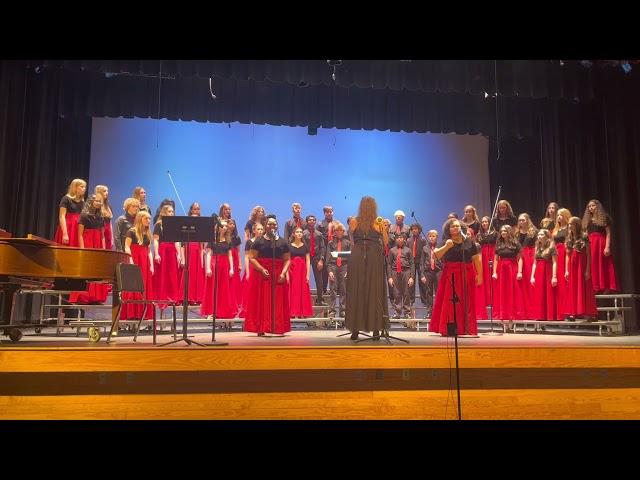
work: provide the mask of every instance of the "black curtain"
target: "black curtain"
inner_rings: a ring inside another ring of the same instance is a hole
[[[89,164],[91,137],[91,118],[86,116],[66,118],[59,113],[60,77],[56,71],[44,70],[37,74],[20,62],[0,62],[0,202],[0,226],[18,236],[31,233],[52,239],[57,222],[57,209],[59,200],[66,192],[66,187],[73,178],[88,178]]]

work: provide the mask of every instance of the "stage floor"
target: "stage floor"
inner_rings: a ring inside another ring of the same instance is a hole
[[[374,342],[368,341],[358,343],[351,341],[347,330],[309,330],[303,329],[290,331],[283,337],[257,337],[255,333],[244,332],[237,329],[233,331],[217,330],[216,341],[228,342],[228,345],[214,348],[223,348],[246,347],[250,348],[271,347],[288,347],[297,348],[312,347],[351,348],[374,347],[378,348],[413,347],[443,347],[452,346],[454,339],[426,331],[392,330],[390,335],[409,341],[409,344],[394,340],[389,344],[383,340]],[[598,336],[597,332],[582,330],[568,332],[566,327],[562,329],[553,329],[548,327],[544,333],[529,331],[492,336],[481,333],[476,337],[459,337],[458,343],[460,347],[529,347],[534,348],[547,347],[640,347],[640,335],[618,335]],[[173,335],[168,334],[166,329],[157,336],[157,346],[153,346],[151,333],[142,331],[135,343],[130,332],[121,332],[110,344],[106,343],[106,334],[102,332],[102,339],[96,343],[89,342],[85,329],[78,335],[69,329],[57,336],[55,328],[45,328],[40,335],[26,330],[20,342],[12,342],[7,336],[0,336],[0,348],[52,347],[93,348],[97,349],[112,348],[159,348],[163,344],[173,340]],[[202,329],[189,329],[188,338],[204,345],[211,342],[211,331]],[[176,349],[185,348],[192,349],[201,347],[195,346],[187,346],[184,341],[161,347]],[[181,330],[177,338],[183,338]],[[342,338],[337,336],[346,333]]]

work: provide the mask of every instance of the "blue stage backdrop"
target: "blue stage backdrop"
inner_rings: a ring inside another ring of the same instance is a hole
[[[315,214],[319,222],[323,217],[322,206],[333,205],[335,218],[345,223],[348,216],[355,215],[362,195],[372,195],[377,201],[380,215],[393,220],[394,211],[401,208],[406,214],[405,223],[414,223],[410,216],[413,211],[425,230],[435,228],[440,231],[447,214],[454,211],[461,215],[466,204],[476,205],[480,215],[490,214],[488,159],[488,139],[479,135],[434,134],[332,129],[318,129],[317,135],[309,136],[306,127],[204,123],[146,119],[93,118],[89,188],[93,191],[95,184],[106,184],[110,190],[110,199],[116,217],[122,214],[122,204],[138,184],[146,189],[148,202],[154,212],[163,198],[175,199],[177,215],[183,212],[167,173],[170,171],[185,209],[194,201],[201,203],[203,215],[217,212],[221,203],[228,202],[241,231],[253,206],[262,204],[267,212],[277,214],[282,234],[285,221],[291,217],[291,202],[302,203],[302,215]]]

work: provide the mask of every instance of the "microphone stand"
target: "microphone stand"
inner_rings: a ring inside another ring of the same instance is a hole
[[[489,271],[489,277],[490,303],[486,307],[487,312],[490,322],[490,332],[483,333],[483,335],[488,336],[500,336],[504,334],[501,332],[497,332],[493,330],[493,280],[492,276],[494,257],[488,259]],[[497,208],[497,204],[499,200],[501,193],[501,185],[499,188],[491,217],[489,226],[488,233],[491,232],[493,221]]]
[[[456,364],[455,368],[456,372],[456,382],[458,414],[458,420],[462,420],[461,411],[461,393],[460,386],[459,363],[459,356],[458,339],[457,326],[456,305],[459,301],[455,288],[455,274],[453,271],[451,276],[452,292],[452,296],[451,300],[453,307],[453,323],[449,322],[447,325],[447,333],[449,336],[454,335],[454,344]],[[465,282],[466,268],[463,262],[463,283]]]

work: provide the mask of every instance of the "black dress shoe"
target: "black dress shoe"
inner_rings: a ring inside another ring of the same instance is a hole
[[[380,332],[378,330],[374,330],[372,336],[374,340],[379,340],[380,336]]]
[[[265,336],[265,333],[263,332],[261,333],[257,333],[257,336]]]
[[[357,340],[358,338],[359,332],[353,332],[350,337],[351,340]]]

